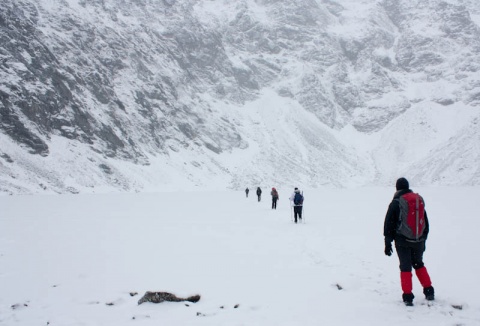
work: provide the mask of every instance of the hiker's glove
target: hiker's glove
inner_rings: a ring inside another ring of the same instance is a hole
[[[392,249],[392,245],[391,243],[387,243],[386,241],[385,246],[385,255],[390,256],[391,256],[393,251]]]

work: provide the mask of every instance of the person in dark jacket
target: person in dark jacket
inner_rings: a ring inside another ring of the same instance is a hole
[[[248,199],[249,190],[248,186],[245,190],[246,196]]]
[[[260,187],[257,187],[256,193],[258,197],[258,202],[262,201],[261,200],[261,195],[262,191]]]
[[[425,249],[425,245],[429,232],[429,224],[426,211],[424,211],[424,215],[425,225],[423,233],[418,239],[412,240],[403,235],[398,232],[400,224],[400,197],[413,191],[409,187],[408,179],[401,178],[396,181],[396,191],[387,211],[384,223],[385,251],[385,255],[391,256],[392,252],[392,241],[395,241],[395,247],[400,263],[401,288],[403,292],[402,299],[406,305],[413,305],[412,280],[412,266],[423,288],[423,292],[427,300],[434,300],[434,289],[429,275],[423,261],[423,256]]]
[[[279,198],[278,191],[273,187],[271,191],[272,201],[272,209],[276,209],[277,205],[277,202]]]

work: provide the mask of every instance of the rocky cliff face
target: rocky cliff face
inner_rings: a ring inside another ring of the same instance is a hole
[[[203,131],[204,119],[199,115],[206,108],[195,102],[195,93],[205,90],[204,80],[214,81],[213,74],[205,65],[214,64],[228,72],[225,55],[218,48],[221,44],[217,34],[204,31],[201,26],[188,16],[188,5],[183,16],[183,6],[176,8],[166,4],[145,6],[124,2],[111,7],[103,2],[57,2],[54,7],[26,2],[7,1],[2,12],[3,87],[2,98],[2,129],[13,138],[26,146],[35,154],[48,155],[48,138],[52,133],[88,144],[109,156],[145,163],[145,150],[139,143],[148,143],[150,150],[156,153],[164,151],[166,141],[172,136],[180,142],[187,141]],[[171,15],[177,17],[168,24],[169,30],[159,23]]]
[[[185,177],[191,184],[204,185],[216,176],[237,188],[250,181],[269,183],[311,182],[342,185],[353,176],[363,176],[358,183],[374,183],[389,180],[388,173],[403,172],[396,164],[388,171],[374,169],[376,155],[335,134],[351,125],[362,135],[379,135],[400,116],[419,107],[445,107],[452,111],[460,107],[469,120],[480,104],[480,6],[474,1],[411,1],[403,0],[363,1],[279,1],[259,0],[225,1],[165,0],[161,1],[5,0],[0,5],[0,146],[1,190],[13,193],[44,189],[62,192],[105,186],[129,190],[141,190],[151,183],[173,184],[176,179],[166,177],[172,170]],[[278,114],[274,109],[263,108],[263,119],[252,119],[248,112],[257,102],[265,106],[265,94],[270,94],[270,101],[303,112],[305,120],[284,125],[266,122]],[[446,143],[430,142],[430,147],[402,168],[423,169],[421,161],[428,152]],[[308,153],[275,141],[292,132]],[[228,159],[236,151],[248,153],[250,169],[234,164]],[[466,125],[465,119],[447,133],[454,138]],[[292,169],[285,156],[294,157],[294,165],[309,165],[308,169]],[[277,173],[264,171],[257,165],[274,165]],[[299,134],[296,130],[309,123],[316,118],[316,123]],[[274,134],[283,131],[270,142],[265,142],[265,134]],[[421,180],[426,184],[440,182],[433,177]],[[479,170],[467,172],[478,178]],[[290,177],[275,177],[280,172]],[[470,158],[478,158],[475,150]]]

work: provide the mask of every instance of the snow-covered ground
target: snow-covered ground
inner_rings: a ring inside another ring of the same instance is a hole
[[[427,305],[418,282],[414,280],[415,307],[406,308],[401,301],[397,256],[386,257],[383,252],[383,218],[395,188],[321,189],[305,190],[305,224],[292,224],[290,206],[287,199],[292,189],[279,189],[280,199],[277,211],[270,208],[269,187],[265,186],[262,201],[258,202],[254,195],[255,185],[251,185],[250,197],[239,191],[172,192],[131,194],[0,196],[0,325],[116,325],[396,325],[480,325],[480,301],[477,282],[480,269],[476,240],[479,223],[476,206],[480,188],[413,188],[424,196],[432,227],[424,259],[438,296],[432,307]],[[180,296],[201,294],[201,300],[196,304],[170,303],[136,305],[144,291],[168,291]],[[132,297],[129,292],[140,293]]]

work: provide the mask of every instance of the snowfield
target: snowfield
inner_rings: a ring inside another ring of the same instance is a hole
[[[58,325],[67,326],[116,325],[390,325],[480,325],[480,301],[477,282],[480,266],[475,244],[479,225],[476,206],[480,188],[412,188],[424,196],[431,227],[425,258],[436,292],[436,300],[430,307],[423,297],[419,282],[414,278],[415,307],[406,307],[402,304],[397,256],[386,257],[383,252],[383,219],[395,188],[321,189],[305,190],[305,224],[293,224],[288,199],[292,189],[279,189],[280,198],[277,211],[270,208],[269,187],[265,186],[262,201],[258,202],[254,193],[256,185],[252,185],[249,199],[240,191],[212,191],[127,194],[0,196],[0,325]],[[136,303],[145,291],[168,291],[180,296],[201,295],[199,303]]]

